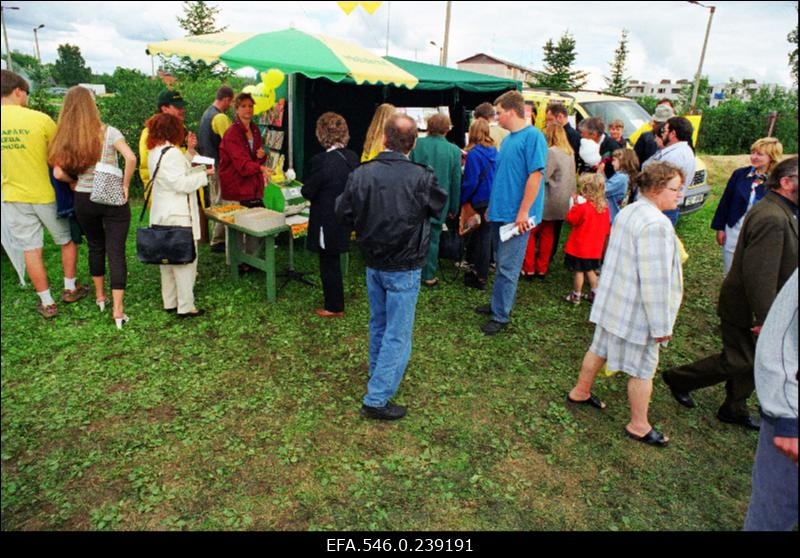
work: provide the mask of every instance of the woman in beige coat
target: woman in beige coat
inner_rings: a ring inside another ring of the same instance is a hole
[[[542,222],[531,232],[521,273],[528,279],[534,278],[543,279],[546,275],[554,252],[557,248],[561,226],[567,213],[570,198],[576,191],[576,176],[574,154],[563,127],[556,122],[551,122],[546,127],[544,132],[548,147],[545,175],[545,196]]]
[[[195,240],[201,238],[197,195],[190,195],[208,182],[208,175],[213,173],[213,169],[202,167],[193,168],[183,153],[177,148],[184,140],[184,125],[175,117],[164,112],[149,119],[146,124],[149,132],[147,146],[149,150],[148,165],[150,176],[154,178],[152,186],[152,202],[149,225],[191,226]],[[196,309],[193,290],[197,269],[197,257],[191,264],[160,265],[163,305],[166,312],[176,311],[179,318],[198,317],[205,311]]]

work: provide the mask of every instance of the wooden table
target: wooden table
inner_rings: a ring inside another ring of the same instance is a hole
[[[239,280],[239,264],[244,263],[261,270],[265,272],[267,298],[269,302],[274,302],[276,298],[275,245],[275,237],[282,232],[290,231],[290,226],[284,225],[263,231],[255,231],[234,223],[223,220],[206,210],[205,215],[210,219],[224,225],[228,229],[227,244],[230,261],[230,269],[231,277],[235,280]],[[264,257],[260,258],[243,252],[240,245],[247,236],[259,238],[264,238]]]

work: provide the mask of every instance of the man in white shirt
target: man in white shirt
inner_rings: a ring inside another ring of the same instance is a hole
[[[693,182],[695,171],[695,154],[691,145],[693,130],[691,122],[683,117],[673,117],[668,119],[661,131],[661,138],[665,147],[656,153],[643,164],[643,169],[654,161],[665,161],[673,164],[682,169],[684,176],[684,181],[682,193],[685,199],[687,189]],[[678,209],[663,212],[670,218],[674,227],[678,222]]]

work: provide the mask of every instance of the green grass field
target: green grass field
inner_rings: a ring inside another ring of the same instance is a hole
[[[89,299],[59,307],[59,316],[47,322],[35,311],[36,296],[31,287],[21,287],[6,256],[2,257],[2,530],[740,530],[750,494],[750,476],[757,434],[718,422],[713,416],[723,396],[722,385],[696,392],[697,409],[680,408],[657,377],[650,412],[652,422],[671,437],[670,447],[661,450],[630,441],[621,433],[628,416],[625,377],[600,379],[595,392],[609,404],[605,412],[566,408],[564,401],[593,332],[587,303],[574,308],[562,300],[572,280],[559,259],[545,282],[521,282],[510,328],[493,338],[483,337],[473,307],[488,301],[488,295],[463,288],[451,263],[444,263],[437,289],[423,288],[418,302],[413,354],[396,401],[409,406],[409,417],[393,424],[363,420],[358,413],[367,378],[368,314],[362,259],[354,247],[346,283],[346,317],[323,321],[312,312],[322,299],[321,290],[293,282],[280,291],[276,304],[267,304],[260,272],[232,283],[221,256],[201,246],[196,296],[207,317],[183,321],[161,311],[158,268],[137,263],[132,225],[128,248],[129,280],[125,311],[133,318],[122,333]],[[685,265],[685,294],[673,341],[662,353],[660,369],[719,350],[715,303],[721,280],[721,258],[708,225],[730,171],[748,158],[708,158],[714,194],[703,210],[681,220],[678,231],[691,257]],[[48,245],[46,259],[54,292],[62,288],[58,250]],[[295,267],[317,273],[317,257],[300,249]],[[85,243],[80,250],[80,279],[88,282]],[[278,265],[286,266],[286,243],[278,248]]]

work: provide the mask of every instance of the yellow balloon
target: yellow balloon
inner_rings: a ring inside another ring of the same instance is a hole
[[[262,81],[256,85],[249,85],[244,88],[243,92],[252,94],[254,101],[254,116],[269,110],[275,105],[276,100],[275,89],[280,86],[284,79],[284,73],[274,68],[260,74]]]

